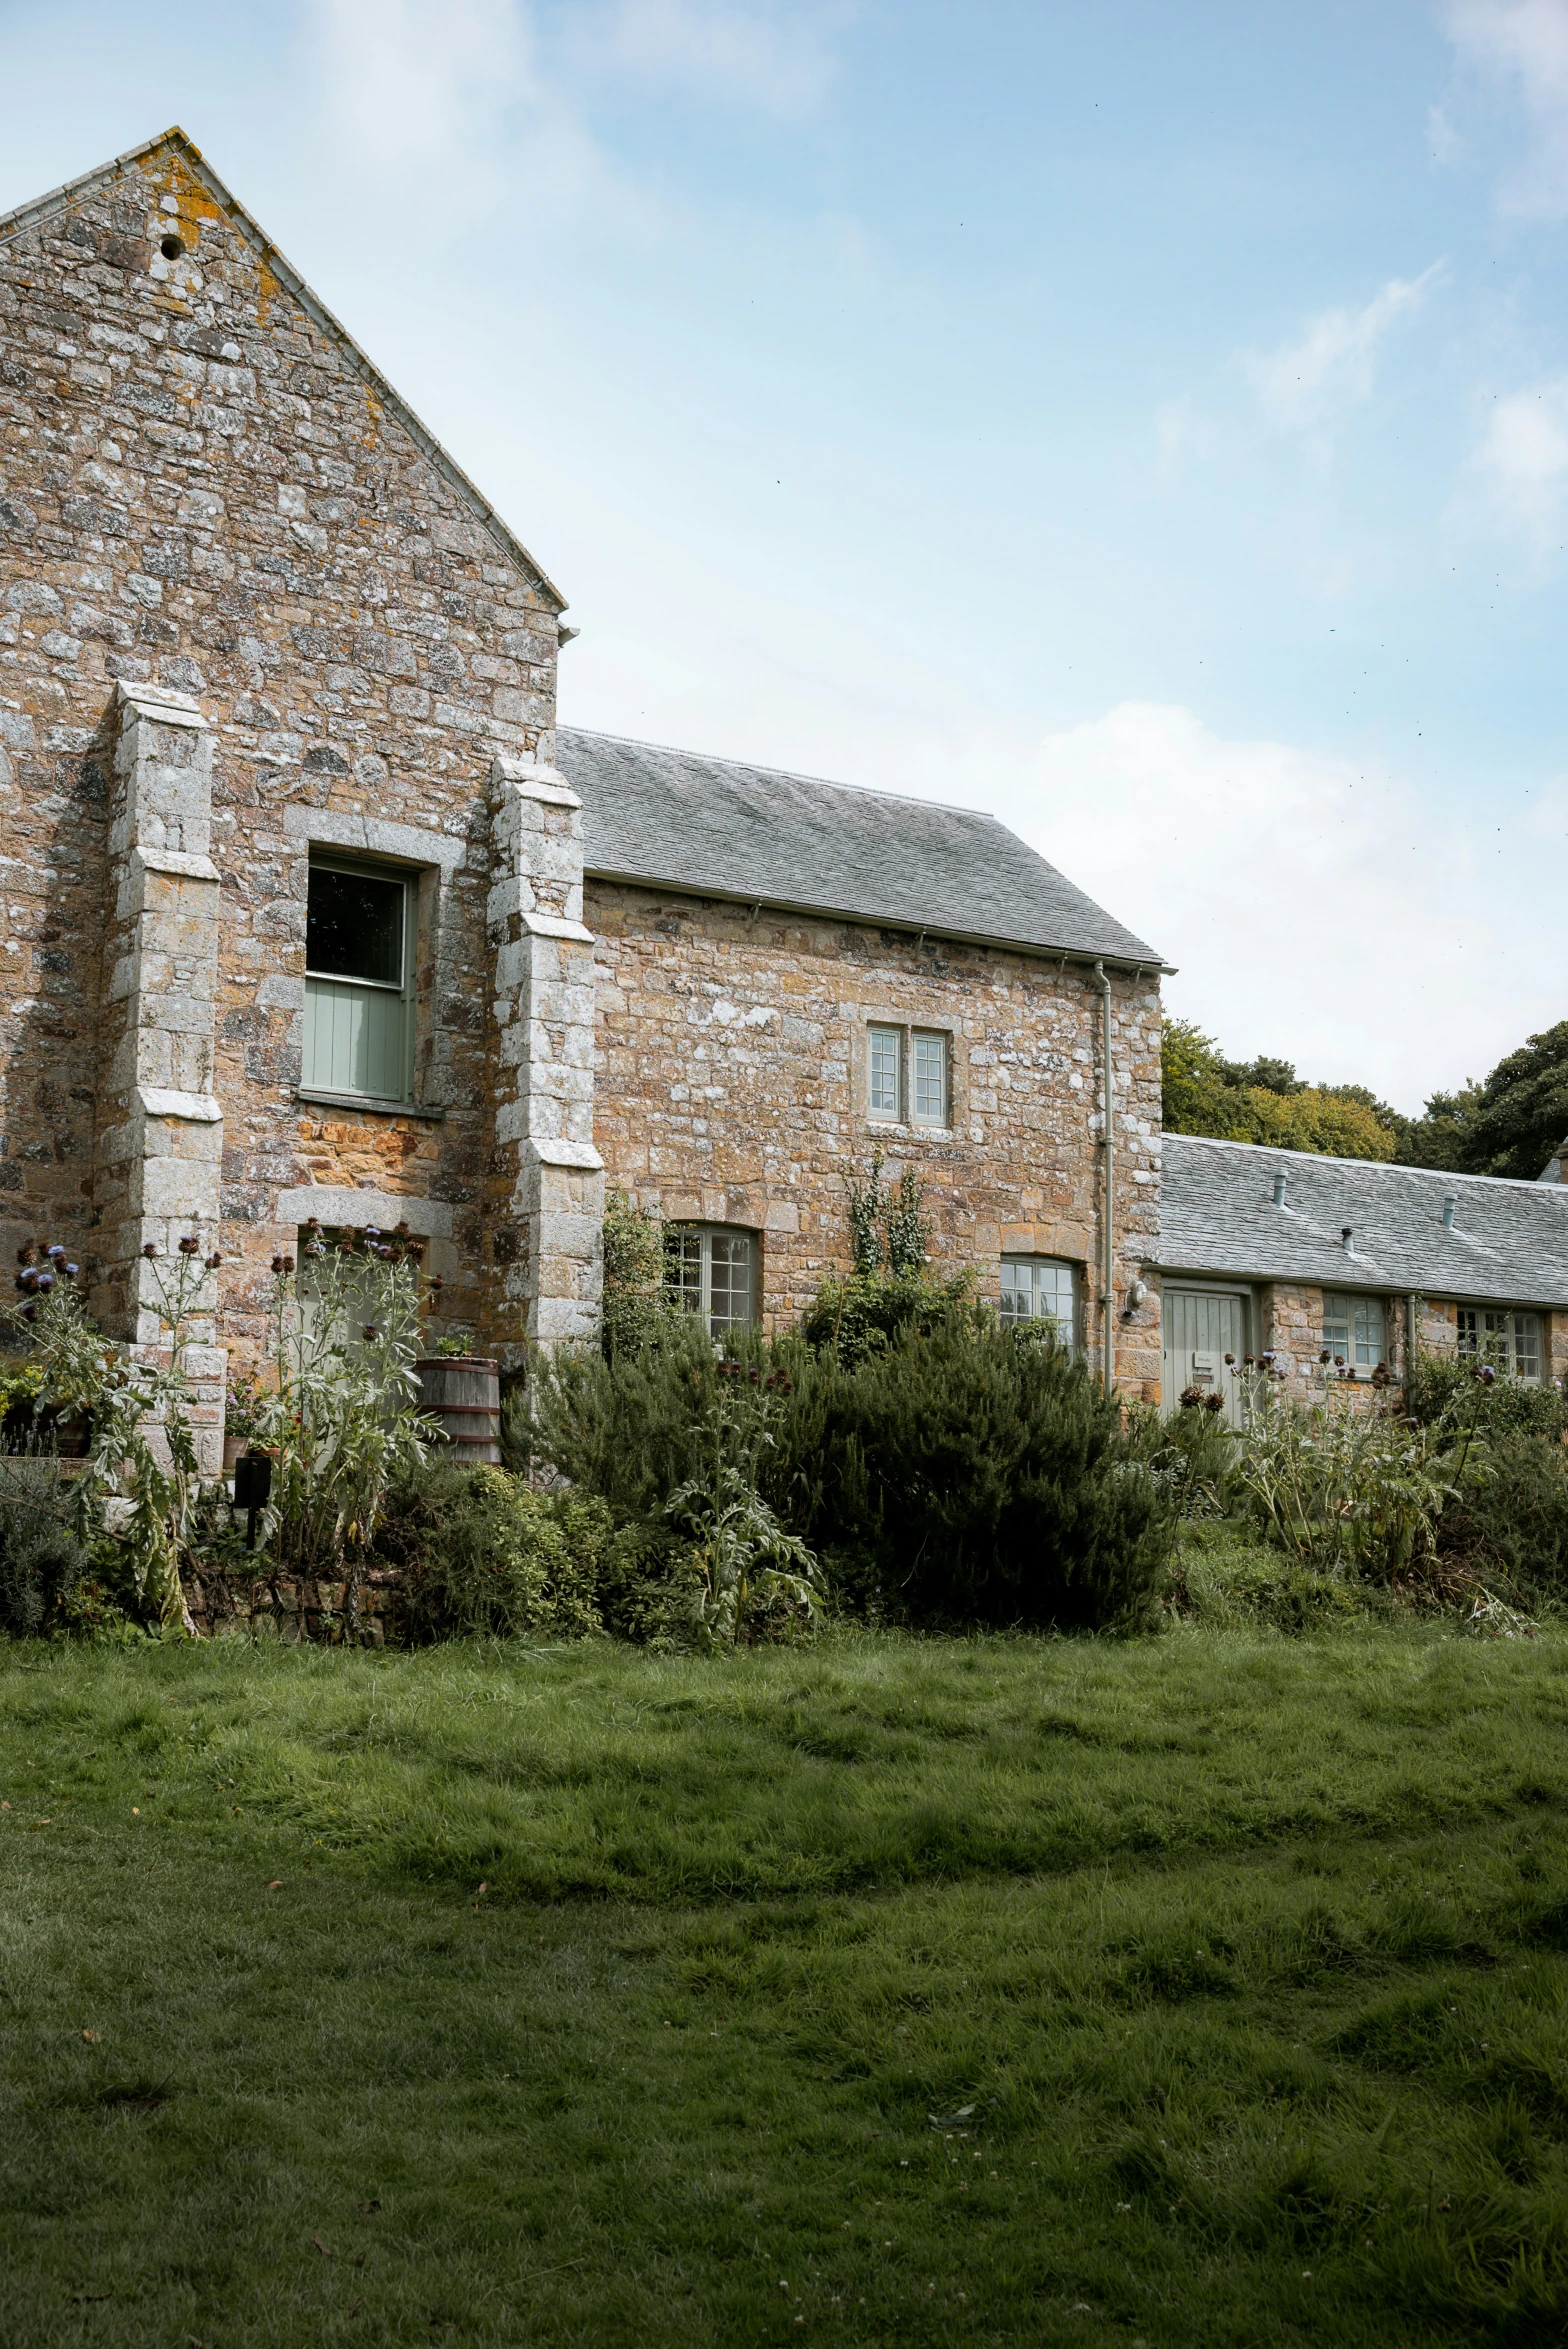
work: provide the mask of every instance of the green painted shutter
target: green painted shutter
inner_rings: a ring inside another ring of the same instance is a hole
[[[319,978],[306,979],[306,1023],[303,1083],[307,1089],[356,1093],[387,1100],[403,1100],[407,1091],[406,1006],[402,993]]]

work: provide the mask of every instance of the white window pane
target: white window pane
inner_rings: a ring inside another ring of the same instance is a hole
[[[1542,1372],[1539,1316],[1533,1314],[1521,1313],[1514,1316],[1514,1374],[1522,1379],[1538,1382]]]
[[[947,1113],[947,1039],[939,1035],[916,1035],[913,1040],[914,1070],[914,1117],[916,1122],[945,1124]]]
[[[1070,1265],[1043,1258],[1003,1258],[1001,1268],[1000,1316],[1004,1323],[1014,1324],[1028,1320],[1047,1320],[1053,1324],[1062,1343],[1072,1346],[1075,1333],[1073,1270]]]
[[[1323,1347],[1338,1361],[1349,1363],[1351,1359],[1351,1300],[1344,1295],[1324,1294]]]
[[[1352,1315],[1352,1359],[1357,1369],[1373,1369],[1383,1360],[1383,1312],[1381,1300],[1355,1300]]]
[[[1459,1308],[1457,1316],[1457,1346],[1459,1351],[1473,1353],[1478,1351],[1480,1342],[1477,1311],[1469,1308]]]
[[[733,1326],[744,1326],[752,1319],[752,1242],[747,1234],[715,1234],[707,1237],[710,1254],[710,1327],[715,1335]]]
[[[897,1029],[874,1027],[869,1030],[869,1104],[872,1115],[898,1118],[900,1114],[901,1032]]]
[[[693,1231],[676,1229],[665,1233],[665,1286],[686,1310],[696,1313],[702,1310],[702,1236]]]

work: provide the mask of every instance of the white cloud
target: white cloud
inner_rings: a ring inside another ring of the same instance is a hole
[[[1498,806],[1469,826],[1437,821],[1411,783],[1389,772],[1267,740],[1225,740],[1184,707],[1129,701],[1097,719],[1050,736],[1032,752],[1002,741],[973,745],[959,760],[966,791],[947,765],[942,796],[989,804],[1067,875],[1179,967],[1166,999],[1241,1057],[1265,1051],[1293,1059],[1305,1077],[1360,1081],[1412,1112],[1433,1090],[1487,1069],[1529,1031],[1560,1015],[1559,990],[1538,941],[1553,935],[1557,862],[1542,857],[1541,840],[1562,810],[1561,793],[1544,792],[1540,807],[1497,830]]]
[[[1245,362],[1247,376],[1267,416],[1275,425],[1292,430],[1312,430],[1330,425],[1373,393],[1379,348],[1393,325],[1418,310],[1445,265],[1438,261],[1413,280],[1392,279],[1360,310],[1333,308],[1311,318],[1300,336],[1271,353],[1249,355]]]
[[[1562,376],[1497,400],[1484,437],[1466,469],[1466,479],[1454,506],[1454,517],[1462,526],[1494,530],[1521,542],[1538,557],[1560,549],[1568,516],[1568,376]]]
[[[786,115],[800,113],[818,101],[831,75],[833,59],[827,35],[844,10],[758,0],[612,0],[612,5],[576,16],[569,47],[575,60],[590,69]]]
[[[1525,215],[1556,218],[1568,212],[1568,0],[1449,0],[1445,12],[1446,30],[1463,61],[1514,90],[1532,119],[1535,136],[1524,162],[1504,186],[1503,209]]]
[[[1442,106],[1433,105],[1428,108],[1427,124],[1429,145],[1434,163],[1446,167],[1456,160],[1463,145],[1459,135]]]
[[[405,178],[415,169],[435,174],[437,209],[447,209],[455,192],[483,193],[490,180],[488,153],[505,111],[535,94],[528,25],[514,0],[309,0],[319,63],[319,92],[331,131],[358,166]]]

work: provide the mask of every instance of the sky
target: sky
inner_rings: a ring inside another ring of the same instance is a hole
[[[1237,1055],[1282,1054],[1312,1080],[1359,1081],[1411,1113],[1567,1013],[1568,677],[1568,0],[920,0],[218,0],[166,20],[102,0],[0,0],[1,210],[178,123],[473,477],[567,596],[581,636],[562,653],[561,720],[993,811],[1175,964],[1166,1001]]]

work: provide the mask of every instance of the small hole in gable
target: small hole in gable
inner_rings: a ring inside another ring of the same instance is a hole
[[[171,234],[163,237],[160,241],[159,251],[166,260],[173,261],[181,257],[186,251],[184,240],[177,235]]]

